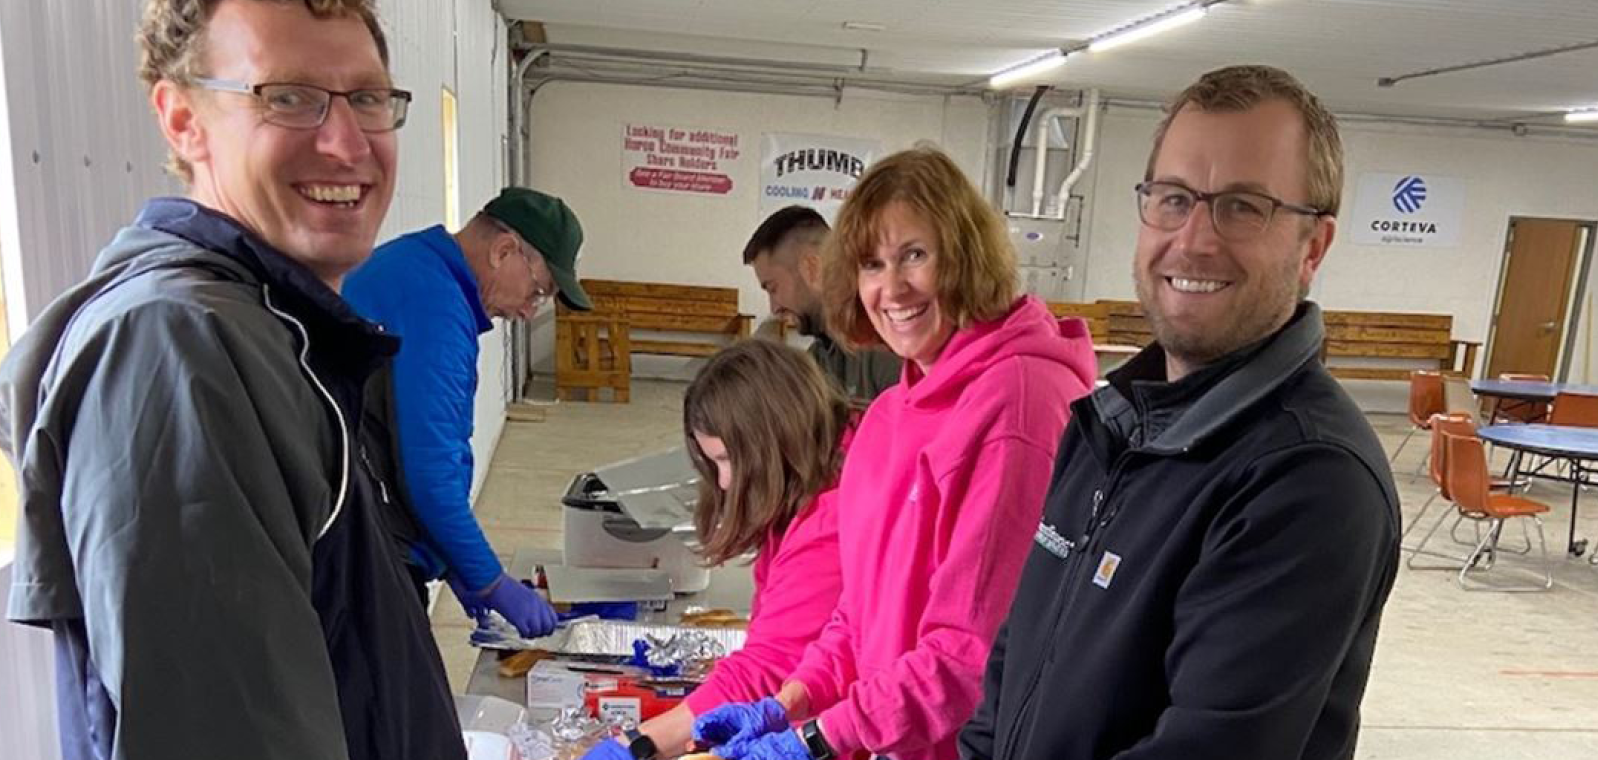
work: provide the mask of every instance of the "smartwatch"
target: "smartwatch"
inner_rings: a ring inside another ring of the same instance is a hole
[[[803,724],[800,730],[800,734],[811,757],[815,760],[835,760],[836,754],[821,732],[820,725],[818,719],[812,719]]]
[[[658,754],[658,749],[652,738],[651,738],[635,728],[625,730],[623,734],[627,741],[627,749],[634,760],[654,760]]]

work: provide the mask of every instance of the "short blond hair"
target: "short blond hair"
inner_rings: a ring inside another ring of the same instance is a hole
[[[1165,115],[1157,128],[1144,179],[1151,180],[1162,143],[1172,121],[1183,108],[1190,105],[1202,111],[1225,113],[1246,111],[1272,99],[1282,100],[1292,106],[1302,117],[1307,137],[1307,205],[1335,217],[1340,209],[1344,177],[1343,149],[1335,117],[1293,76],[1278,68],[1261,65],[1237,65],[1210,71],[1175,97],[1166,108]]]
[[[933,148],[915,148],[890,155],[868,169],[840,210],[833,230],[824,247],[824,273],[821,297],[828,330],[839,342],[856,349],[883,344],[858,298],[858,265],[870,255],[881,238],[880,220],[884,208],[897,201],[906,204],[936,231],[938,245],[937,272],[937,296],[940,310],[959,328],[1001,317],[1009,311],[1017,297],[1016,257],[1002,218],[947,155]]]
[[[204,55],[205,30],[222,0],[147,0],[136,37],[140,52],[139,75],[147,90],[162,80],[184,85],[190,84],[203,73],[198,70]],[[360,18],[372,34],[384,67],[389,65],[388,47],[372,0],[251,0],[284,4],[303,4],[315,18]],[[192,181],[192,167],[173,153],[168,159],[168,170],[186,183]]]

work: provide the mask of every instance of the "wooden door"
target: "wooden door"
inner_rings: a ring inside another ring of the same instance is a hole
[[[1576,275],[1583,235],[1583,223],[1574,221],[1516,218],[1511,220],[1506,263],[1487,366],[1486,377],[1496,377],[1505,372],[1554,375],[1568,323],[1568,306]]]

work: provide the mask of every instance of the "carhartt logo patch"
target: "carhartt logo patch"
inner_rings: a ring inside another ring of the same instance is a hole
[[[1107,550],[1103,555],[1099,563],[1093,579],[1093,585],[1108,589],[1121,562],[1121,557]]]
[[[1062,560],[1068,559],[1071,551],[1074,547],[1074,543],[1063,537],[1051,526],[1041,521],[1035,533],[1035,542]]]

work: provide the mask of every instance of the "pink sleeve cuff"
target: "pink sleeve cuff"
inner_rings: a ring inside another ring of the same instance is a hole
[[[856,725],[851,713],[850,706],[846,704],[838,704],[822,713],[818,717],[823,735],[838,757],[847,757],[864,748],[861,744]]]
[[[840,697],[824,667],[811,666],[803,662],[787,680],[798,682],[806,688],[811,714],[815,715],[837,703]]]

